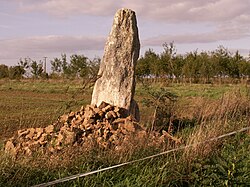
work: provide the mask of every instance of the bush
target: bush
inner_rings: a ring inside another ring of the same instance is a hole
[[[21,79],[25,72],[24,68],[20,66],[11,66],[9,69],[9,78],[12,79]]]
[[[171,119],[173,111],[172,110],[175,102],[177,98],[177,96],[165,88],[156,89],[151,87],[147,87],[146,85],[145,90],[149,97],[143,99],[143,102],[146,106],[151,107],[149,106],[154,106],[154,114],[152,124],[152,129],[165,128],[169,125],[171,124]]]
[[[8,73],[9,75],[8,70],[8,66],[1,64],[0,67],[0,79],[3,78],[4,78],[8,77]]]

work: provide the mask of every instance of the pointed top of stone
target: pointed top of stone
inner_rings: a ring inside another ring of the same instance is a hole
[[[119,9],[116,13],[114,17],[114,23],[118,23],[120,18],[127,17],[127,15],[134,16],[135,16],[135,12],[133,10],[126,8],[123,8]]]

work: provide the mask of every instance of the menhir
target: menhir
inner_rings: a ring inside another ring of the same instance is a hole
[[[128,115],[132,115],[138,122],[140,118],[139,113],[139,108],[137,104],[134,99],[135,85],[135,69],[138,57],[139,57],[140,45],[137,24],[135,12],[129,9],[119,9],[115,15],[112,28],[109,36],[105,46],[104,56],[103,57],[98,74],[99,79],[96,81],[93,92],[91,104],[99,106],[103,101],[112,105],[124,108],[128,111]]]

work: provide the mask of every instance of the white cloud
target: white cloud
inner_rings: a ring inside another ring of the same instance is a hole
[[[9,29],[10,27],[11,26],[5,25],[0,25],[0,29]]]
[[[162,35],[146,39],[147,40],[142,41],[143,46],[144,45],[153,46],[160,46],[165,42],[169,43],[170,42],[174,41],[176,43],[181,44],[202,43],[208,43],[220,41],[224,41],[235,40],[247,37],[250,37],[250,33],[248,32],[249,30],[234,28],[227,28],[221,27],[221,28],[214,30],[216,31],[201,33],[187,33],[179,35]]]
[[[249,16],[250,2],[249,0],[241,0],[240,2],[237,0],[192,0],[188,1],[184,0],[156,0],[152,1],[148,0],[136,0],[138,1],[130,0],[124,0],[123,3],[124,5],[135,9],[138,13],[138,14],[144,18],[149,19],[156,21],[160,20],[166,22],[184,22],[182,21],[192,22],[196,21],[217,22],[226,21],[237,18],[239,16],[245,14]]]
[[[117,8],[119,3],[117,0],[107,0],[103,1],[91,0],[59,0],[45,0],[41,1],[29,0],[20,0],[19,3],[20,10],[25,11],[42,11],[52,15],[64,18],[67,17],[75,15],[83,14],[88,15],[99,15],[97,16],[109,15],[114,14],[115,9],[113,8]]]
[[[234,0],[188,0],[190,1],[182,0],[136,0],[138,1],[130,0],[107,0],[103,1],[95,0],[40,0],[41,1],[33,0],[17,0],[19,3],[19,8],[24,11],[42,11],[52,15],[60,16],[61,17],[65,17],[77,14],[97,15],[101,16],[106,15],[113,16],[114,12],[119,8],[124,7],[134,9],[142,18],[154,20],[156,21],[161,20],[166,22],[173,21],[202,21],[215,22],[226,21],[237,18],[242,15],[250,15],[249,9],[250,9],[250,0],[240,0],[242,1]]]
[[[241,54],[246,57],[249,57],[250,51],[250,49],[238,48],[240,49],[231,48],[228,50],[232,53],[235,53],[237,51]]]
[[[102,16],[104,15],[109,16],[113,16],[115,11],[120,7],[126,7],[135,10],[139,19],[146,20],[153,22],[159,22],[159,27],[162,26],[160,22],[169,23],[180,24],[184,22],[187,23],[202,23],[206,22],[217,27],[217,31],[215,33],[199,34],[199,31],[196,31],[200,37],[195,38],[200,38],[200,42],[211,42],[217,40],[231,39],[229,37],[236,38],[242,36],[243,37],[250,32],[250,0],[241,0],[240,2],[237,0],[192,0],[188,1],[184,0],[136,0],[138,1],[130,0],[107,0],[103,1],[95,0],[43,0],[39,1],[31,0],[17,0],[20,4],[19,8],[23,11],[40,11],[51,15],[65,18],[77,14]],[[192,35],[183,34],[177,38],[184,39],[182,42],[192,39]],[[190,39],[187,39],[183,36],[191,37]],[[230,34],[227,36],[223,36],[226,34]],[[237,32],[237,34],[233,33]]]
[[[105,41],[104,37],[94,37],[96,38],[80,36],[78,37],[66,36],[41,36],[37,37],[22,38],[5,40],[1,40],[0,51],[1,51],[0,55],[0,59],[11,59],[14,53],[17,58],[33,55],[37,56],[48,55],[55,53],[76,53],[80,51],[88,50],[98,50],[103,49]]]

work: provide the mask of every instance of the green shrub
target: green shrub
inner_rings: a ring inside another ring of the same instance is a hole
[[[250,137],[246,135],[237,135],[236,138],[232,138],[225,143],[222,147],[221,151],[216,155],[204,161],[201,161],[195,164],[194,165],[192,176],[194,180],[194,186],[250,186],[250,156],[249,152],[250,146]]]

